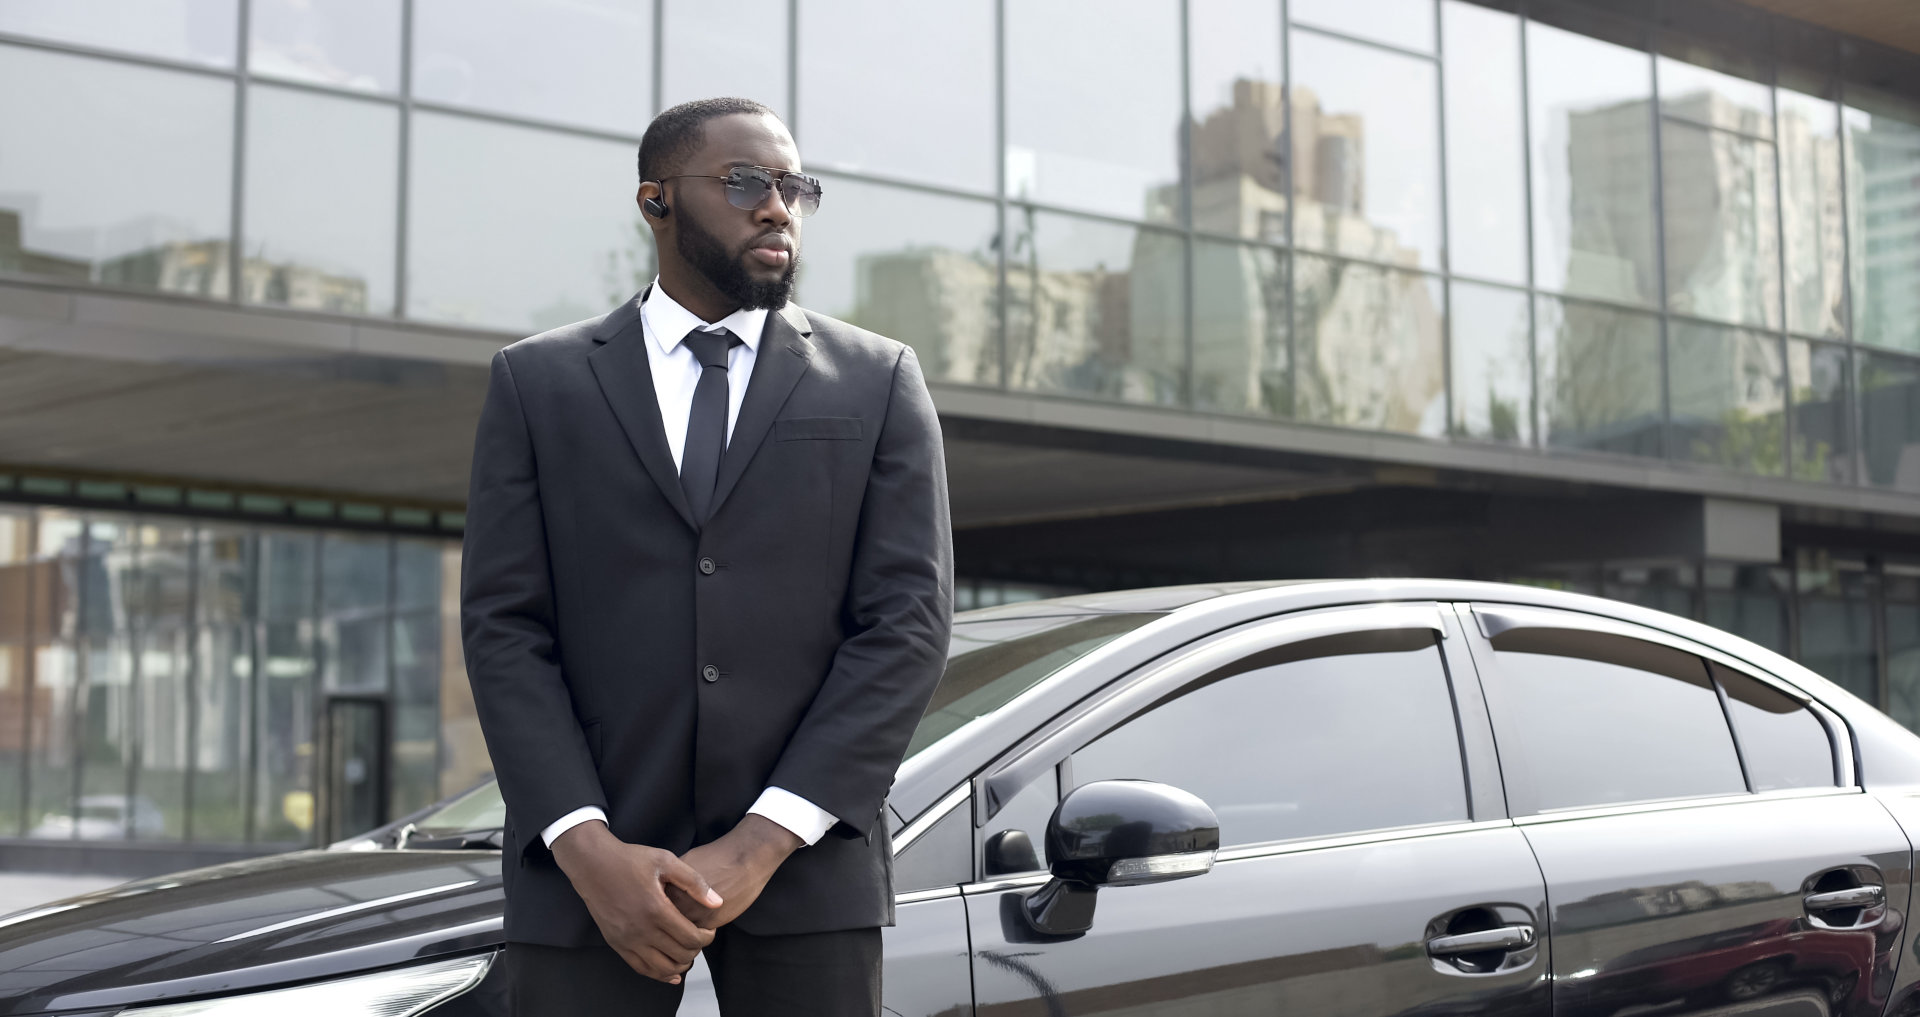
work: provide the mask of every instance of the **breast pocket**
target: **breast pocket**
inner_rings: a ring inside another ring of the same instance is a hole
[[[859,440],[862,436],[862,419],[855,417],[799,417],[774,420],[774,433],[777,441],[812,440]]]

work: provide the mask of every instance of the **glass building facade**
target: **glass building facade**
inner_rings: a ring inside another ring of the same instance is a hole
[[[1463,0],[1127,0],[1094,18],[1070,0],[973,0],[930,10],[872,0],[766,0],[724,12],[671,0],[367,0],[319,5],[282,0],[18,0],[0,12],[0,271],[230,301],[523,334],[599,313],[651,278],[650,236],[631,201],[636,138],[654,110],[692,96],[737,92],[780,109],[833,196],[807,227],[801,302],[915,344],[934,381],[1532,448],[1648,459],[1820,483],[1920,490],[1920,112],[1911,57],[1731,4],[1671,4],[1642,19],[1572,0],[1477,4]]]
[[[1568,457],[1845,489],[1920,494],[1920,57],[1721,0],[1111,0],[957,0],[936,7],[872,0],[334,0],[16,0],[0,5],[0,277],[356,321],[392,321],[509,337],[600,314],[653,277],[651,238],[633,203],[635,145],[655,111],[705,94],[746,94],[780,111],[828,192],[821,214],[805,221],[800,303],[911,343],[936,386],[1405,437],[1541,461]],[[363,724],[382,746],[383,814],[396,814],[481,772],[460,708],[451,538],[379,520],[357,529],[40,504],[0,514],[0,641],[0,832],[86,836],[89,801],[125,836],[268,844],[312,842],[342,822],[316,794]],[[1587,565],[1514,576],[1663,604],[1790,650],[1914,724],[1919,716],[1920,574],[1891,557],[1795,547],[1775,564]],[[977,604],[1029,590],[986,576],[964,587]]]

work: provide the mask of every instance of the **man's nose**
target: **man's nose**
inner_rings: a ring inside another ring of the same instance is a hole
[[[792,216],[786,204],[780,186],[777,184],[770,188],[767,198],[754,210],[756,222],[771,228],[784,229],[790,225]]]

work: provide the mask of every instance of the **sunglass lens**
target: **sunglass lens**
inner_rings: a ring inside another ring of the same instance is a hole
[[[812,215],[818,209],[822,191],[820,181],[816,178],[796,173],[790,173],[783,178],[781,185],[783,200],[795,215],[803,217]]]
[[[736,167],[729,171],[725,186],[729,203],[736,207],[744,209],[754,209],[762,204],[772,189],[773,183],[770,175],[764,171],[753,167]]]

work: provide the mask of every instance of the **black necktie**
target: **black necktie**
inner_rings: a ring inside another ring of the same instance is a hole
[[[729,349],[744,342],[728,330],[706,331],[694,329],[683,340],[702,365],[702,371],[693,394],[682,458],[680,476],[683,489],[696,522],[704,524],[711,506],[721,457],[726,444],[729,401],[727,366]]]

